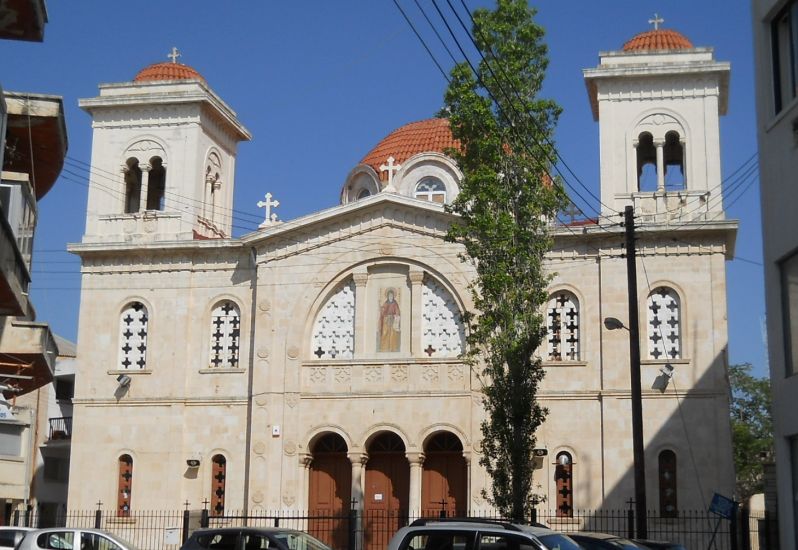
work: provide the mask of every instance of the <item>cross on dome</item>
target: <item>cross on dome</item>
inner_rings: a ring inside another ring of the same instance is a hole
[[[656,12],[653,19],[649,19],[648,22],[649,24],[653,24],[654,28],[654,30],[658,30],[660,24],[664,23],[664,19],[660,17]]]
[[[268,191],[265,196],[266,201],[259,201],[256,205],[260,208],[266,208],[266,216],[264,222],[259,225],[259,228],[262,228],[277,222],[277,214],[271,212],[272,207],[277,207],[281,204],[276,200],[272,201],[273,195]]]
[[[177,63],[177,58],[182,56],[179,52],[177,48],[173,46],[171,52],[166,56],[172,60],[172,63]]]
[[[388,171],[388,185],[385,190],[388,191],[397,191],[393,185],[393,177],[394,173],[401,169],[401,165],[397,164],[394,164],[395,160],[393,156],[389,156],[387,160],[387,164],[380,165],[380,171]]]

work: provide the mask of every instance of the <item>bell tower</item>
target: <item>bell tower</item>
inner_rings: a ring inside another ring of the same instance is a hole
[[[680,32],[660,28],[663,19],[656,16],[650,22],[655,28],[637,35],[627,42],[620,51],[600,52],[600,64],[595,68],[583,70],[594,119],[600,124],[600,147],[602,215],[611,215],[631,204],[644,220],[656,222],[723,219],[720,160],[719,117],[727,112],[730,64],[715,61],[712,48],[697,48]]]
[[[250,133],[238,120],[234,111],[212,91],[203,77],[194,69],[176,61],[180,55],[174,47],[169,62],[157,63],[141,69],[131,82],[100,84],[98,97],[80,100],[79,106],[92,116],[93,137],[86,226],[83,242],[142,242],[224,238],[231,236],[232,211],[236,150],[239,142],[251,139]]]

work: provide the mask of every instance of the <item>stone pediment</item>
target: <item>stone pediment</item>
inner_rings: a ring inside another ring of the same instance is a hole
[[[455,216],[445,212],[442,206],[429,202],[388,193],[366,198],[356,202],[334,207],[286,222],[278,222],[259,231],[241,237],[243,245],[254,247],[273,258],[278,258],[298,254],[362,234],[388,228],[418,235],[443,238]]]

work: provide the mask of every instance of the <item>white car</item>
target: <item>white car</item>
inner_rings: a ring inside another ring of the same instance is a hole
[[[101,529],[65,528],[56,528],[38,529],[27,532],[17,547],[17,550],[138,550],[135,546],[115,535]]]
[[[18,543],[20,542],[27,532],[34,530],[33,528],[25,527],[16,527],[4,526],[0,528],[0,550],[13,550]]]

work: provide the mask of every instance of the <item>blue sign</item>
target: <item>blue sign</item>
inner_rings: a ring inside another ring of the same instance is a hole
[[[723,518],[730,520],[735,512],[736,504],[733,500],[716,493],[715,493],[712,500],[709,510]]]

